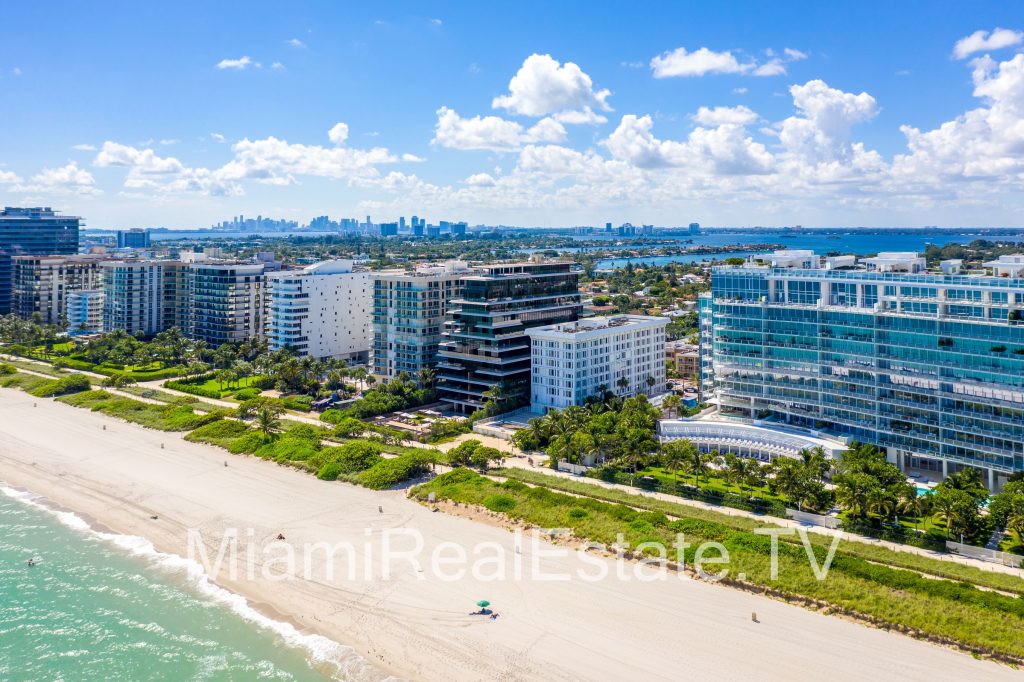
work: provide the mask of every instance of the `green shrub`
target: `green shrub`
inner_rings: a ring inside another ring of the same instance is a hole
[[[249,433],[250,429],[245,423],[236,420],[222,419],[197,428],[185,436],[186,440],[211,444],[227,448],[237,439]]]
[[[509,512],[516,507],[516,499],[506,494],[496,494],[484,498],[483,505],[488,509],[495,512]]]
[[[331,407],[320,414],[320,420],[329,424],[337,424],[347,417],[342,411]]]
[[[370,429],[369,425],[355,418],[342,416],[337,419],[336,425],[333,432],[336,436],[344,438],[357,438],[363,435]],[[335,410],[338,415],[342,414]]]
[[[0,364],[0,375],[11,375],[17,373],[17,368],[9,363]]]
[[[196,380],[168,380],[163,385],[167,388],[207,398],[218,399],[221,397],[221,391],[215,388],[211,388],[196,384]],[[203,375],[206,377],[200,377],[205,382],[212,377]]]
[[[391,459],[382,459],[370,468],[356,475],[353,480],[360,485],[373,489],[387,489],[427,472],[427,463],[424,455],[417,453],[410,452]]]
[[[296,396],[286,396],[282,398],[282,403],[286,409],[297,411],[307,412],[311,409],[312,399],[310,396],[304,395],[298,395]]]
[[[266,443],[266,439],[264,435],[256,430],[241,436],[229,444],[227,450],[233,454],[253,454]]]
[[[584,509],[580,507],[573,507],[567,512],[567,516],[570,521],[577,521],[585,519],[589,517],[589,513]]]
[[[288,422],[285,427],[286,431],[284,437],[291,439],[301,439],[319,443],[324,433],[317,427],[311,424],[292,422]]]
[[[273,441],[266,443],[256,450],[254,454],[258,457],[269,459],[279,462],[306,461],[315,455],[320,448],[319,444],[300,438],[296,439],[281,437]]]
[[[73,375],[67,377],[47,382],[29,391],[33,395],[37,397],[59,396],[83,392],[91,390],[91,385],[87,377],[80,375]]]
[[[243,401],[259,397],[261,393],[260,389],[251,387],[250,387],[240,389],[234,393],[234,397],[236,400]]]
[[[525,484],[518,481],[511,479],[509,479],[500,484],[503,489],[517,492],[521,492],[526,490],[530,487]]]
[[[335,481],[340,475],[344,473],[344,466],[339,462],[331,462],[318,469],[316,473],[317,478],[322,480]]]
[[[382,446],[378,443],[366,441],[354,441],[341,446],[324,448],[319,451],[310,461],[311,466],[321,469],[329,464],[337,465],[339,473],[352,474],[366,470],[378,463],[381,459]]]
[[[447,456],[448,463],[454,467],[469,465],[476,450],[482,447],[482,443],[478,440],[474,439],[469,439],[448,451]]]

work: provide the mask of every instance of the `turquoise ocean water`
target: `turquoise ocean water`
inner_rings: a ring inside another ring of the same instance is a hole
[[[361,679],[369,673],[366,663],[347,648],[324,638],[299,634],[290,624],[271,621],[252,610],[243,599],[206,582],[198,567],[179,557],[157,553],[141,538],[94,532],[76,515],[48,510],[29,495],[0,486],[0,680],[294,680]],[[26,565],[30,557],[39,560],[35,567]]]

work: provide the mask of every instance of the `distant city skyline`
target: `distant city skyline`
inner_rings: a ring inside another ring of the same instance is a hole
[[[1024,222],[1024,21],[1011,3],[937,4],[933,3],[792,5],[660,5],[641,12],[532,3],[475,9],[456,3],[393,3],[383,8],[315,2],[295,8],[256,2],[245,14],[207,3],[109,8],[13,2],[4,13],[11,31],[0,46],[0,96],[5,114],[0,130],[0,201],[10,206],[50,206],[88,219],[89,228],[198,228],[240,214],[303,222],[319,215],[395,220],[417,214],[485,224],[566,226],[618,223],[682,225],[695,221],[710,225],[1017,226]]]

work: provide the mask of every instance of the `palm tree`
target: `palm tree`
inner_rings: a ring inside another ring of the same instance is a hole
[[[256,425],[263,434],[265,439],[269,439],[272,435],[280,426],[279,413],[275,408],[269,405],[263,405],[256,414]]]
[[[921,519],[928,511],[930,507],[931,495],[918,495],[915,487],[909,484],[898,498],[898,511],[901,513],[911,515],[915,518],[915,530],[917,530]]]
[[[747,482],[749,464],[752,462],[748,459],[733,455],[730,461],[727,454],[726,466],[729,476],[737,485],[742,494]]]
[[[681,404],[681,397],[675,394],[670,395],[665,397],[661,405],[668,411],[670,416],[678,416],[678,409]]]
[[[746,474],[746,484],[751,488],[761,489],[765,485],[767,472],[766,467],[761,465],[760,461],[753,459],[749,459]]]
[[[868,506],[870,511],[880,516],[883,520],[891,517],[896,509],[897,503],[895,497],[887,490],[878,486],[874,486],[870,491],[868,495]]]
[[[1013,504],[1013,506],[1007,517],[1005,527],[1016,534],[1019,543],[1024,544],[1024,502],[1018,501]]]
[[[624,390],[628,388],[630,382],[625,376],[621,376],[616,382],[617,385],[620,389]]]
[[[690,449],[694,448],[692,442],[685,440],[667,442],[662,448],[662,461],[663,465],[673,477],[678,488],[678,470],[684,467],[690,455]]]
[[[852,473],[837,476],[835,492],[838,504],[854,516],[863,517],[869,512],[872,491],[877,488],[877,480],[863,473]]]
[[[363,385],[367,378],[367,370],[362,367],[358,367],[350,372],[350,376],[355,380],[359,389],[362,391]]]
[[[436,373],[432,368],[424,367],[417,372],[417,379],[421,388],[428,388],[432,387],[436,378]]]
[[[707,472],[711,462],[719,459],[719,454],[717,450],[706,453],[700,452],[699,448],[693,447],[689,454],[689,458],[687,462],[687,469],[690,474],[694,476],[697,489],[700,490],[700,484],[701,476]]]

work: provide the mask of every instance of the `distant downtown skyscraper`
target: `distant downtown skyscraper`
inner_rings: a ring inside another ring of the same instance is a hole
[[[62,216],[48,207],[23,208],[5,207],[0,213],[0,316],[12,313],[13,293],[13,266],[12,257],[18,255],[64,255],[78,253],[80,218],[71,216]]]

